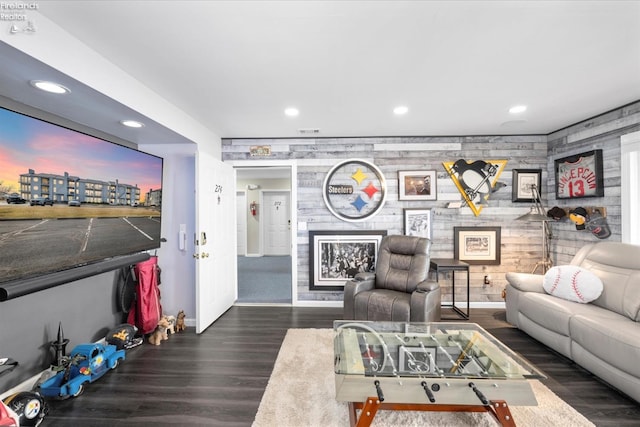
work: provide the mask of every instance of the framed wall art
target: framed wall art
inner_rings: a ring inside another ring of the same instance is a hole
[[[541,181],[542,169],[513,169],[512,174],[512,202],[527,202],[531,203],[534,202],[534,195],[532,190],[532,186],[535,185],[540,195],[541,189]]]
[[[471,160],[459,159],[455,161],[443,162],[443,165],[449,176],[460,193],[463,199],[463,203],[471,209],[475,216],[479,215],[485,205],[489,205],[489,198],[492,193],[504,187],[504,183],[497,181],[506,166],[508,160]]]
[[[343,290],[345,282],[354,277],[358,272],[375,272],[376,258],[382,237],[387,234],[386,230],[347,230],[327,231],[309,231],[309,290],[325,290],[330,291]]]
[[[404,209],[404,235],[423,237],[431,239],[431,209],[412,208]]]
[[[604,196],[603,163],[602,156],[602,150],[598,149],[566,157],[555,160],[556,199],[571,199],[589,197],[600,197]]]
[[[437,178],[435,170],[423,171],[398,171],[398,188],[399,200],[437,200]]]
[[[462,261],[474,265],[499,265],[501,252],[501,227],[454,227],[454,259]]]

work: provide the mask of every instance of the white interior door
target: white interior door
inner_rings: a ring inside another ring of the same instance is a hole
[[[237,243],[237,256],[245,256],[247,249],[247,210],[246,193],[243,191],[237,191],[236,200]]]
[[[227,165],[205,152],[198,151],[196,155],[196,231],[195,241],[196,275],[196,333],[202,332],[234,304],[237,297],[236,218],[236,205],[235,172],[232,166]]]
[[[285,191],[263,191],[264,231],[264,239],[263,251],[264,255],[290,255],[290,236],[291,232],[290,205],[290,201],[289,192]]]

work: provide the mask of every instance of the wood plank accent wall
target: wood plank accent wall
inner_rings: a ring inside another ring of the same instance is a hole
[[[620,136],[640,129],[640,102],[636,102],[571,126],[548,135],[548,162],[549,180],[545,190],[548,196],[548,207],[559,206],[559,207],[602,206],[606,208],[607,219],[612,235],[606,240],[613,241],[621,241],[621,163]],[[603,149],[604,197],[594,197],[568,200],[564,199],[558,201],[555,197],[555,185],[554,160],[595,149]],[[581,246],[601,240],[587,231],[579,231],[570,220],[551,222],[554,237],[551,244],[552,257],[556,265],[566,264],[570,261]]]
[[[603,148],[605,184],[605,197],[584,199],[587,206],[606,206],[612,234],[610,240],[620,241],[620,135],[640,129],[640,102],[546,135],[419,137],[261,139],[222,139],[222,161],[253,160],[268,160],[250,157],[249,148],[256,145],[271,145],[271,160],[295,160],[298,170],[298,222],[306,222],[309,230],[387,230],[388,234],[403,234],[403,208],[427,208],[432,210],[432,258],[453,258],[454,226],[501,226],[501,265],[471,266],[471,302],[502,302],[501,292],[506,284],[505,273],[511,271],[530,272],[542,257],[542,224],[514,221],[529,210],[530,204],[512,202],[512,169],[542,169],[543,199],[546,209],[555,206],[580,206],[574,203],[555,202],[554,159],[598,148]],[[340,161],[354,158],[365,159],[381,169],[387,181],[388,196],[384,208],[373,219],[356,223],[345,222],[333,216],[325,206],[322,196],[322,183],[329,169]],[[476,218],[467,206],[456,210],[447,208],[449,202],[461,200],[461,196],[441,164],[446,161],[461,160],[509,160],[499,180],[507,185],[490,196],[489,203]],[[398,201],[398,170],[437,170],[437,201]],[[579,246],[599,240],[587,231],[576,231],[573,222],[553,222],[552,258],[555,264],[568,262]],[[342,301],[342,292],[309,291],[309,246],[308,231],[297,231],[298,278],[298,300],[303,301]],[[463,287],[464,275],[460,274],[456,287],[456,300],[463,301],[467,298]],[[443,287],[443,301],[450,301],[451,288],[447,279],[440,277]],[[484,275],[491,275],[491,284],[484,285]]]

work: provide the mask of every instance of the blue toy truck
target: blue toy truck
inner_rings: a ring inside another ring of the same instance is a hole
[[[102,376],[111,369],[115,369],[118,365],[120,361],[125,359],[125,350],[119,350],[113,345],[106,345],[99,343],[90,343],[88,344],[81,344],[75,347],[68,358],[68,362],[64,369],[45,381],[40,386],[40,393],[44,396],[65,399],[72,396],[75,397],[81,394],[84,390],[85,383],[89,383],[93,382]]]

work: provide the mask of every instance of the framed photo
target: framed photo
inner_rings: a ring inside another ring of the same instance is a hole
[[[398,188],[399,200],[437,200],[437,178],[435,169],[430,171],[398,171]]]
[[[400,346],[398,358],[399,364],[399,371],[404,373],[425,374],[432,374],[437,373],[436,368],[436,347],[410,347]]]
[[[512,191],[512,202],[534,202],[534,195],[532,190],[532,186],[535,185],[540,195],[541,193],[541,181],[542,169],[514,169],[512,172],[513,176]]]
[[[404,235],[423,237],[431,239],[431,209],[408,208],[404,210]]]
[[[375,272],[376,258],[382,237],[387,234],[386,230],[355,230],[341,231],[309,231],[309,290],[343,290],[345,282],[354,277],[358,272]]]
[[[555,165],[556,199],[571,199],[589,197],[600,197],[604,196],[604,186],[603,171],[602,150],[598,149],[558,159],[555,160]]]
[[[454,259],[475,265],[500,265],[501,227],[454,227]]]

